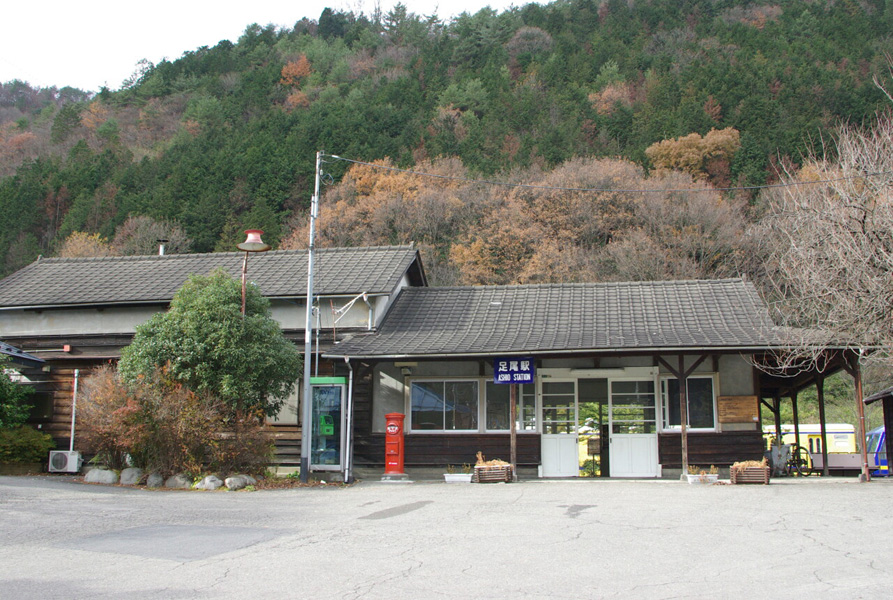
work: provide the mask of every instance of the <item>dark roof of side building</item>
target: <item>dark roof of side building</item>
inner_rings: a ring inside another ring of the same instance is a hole
[[[0,354],[8,357],[15,364],[19,364],[25,366],[37,366],[45,362],[44,359],[38,357],[23,351],[11,345],[0,341]]]
[[[889,387],[867,397],[863,399],[864,404],[871,404],[878,401],[885,400],[889,398],[893,397],[893,387]]]
[[[191,274],[206,275],[221,266],[234,277],[240,278],[244,252],[217,253],[95,258],[55,258],[39,260],[0,281],[0,308],[100,305],[169,302]],[[314,294],[324,295],[387,294],[396,290],[405,274],[412,285],[427,286],[417,249],[410,246],[318,249],[314,257]],[[255,252],[248,259],[248,279],[258,285],[267,298],[291,298],[307,296],[307,250]]]
[[[776,345],[779,337],[766,308],[753,285],[740,279],[721,280],[432,288],[403,289],[378,332],[356,336],[332,348],[329,357],[380,358],[514,355],[521,354],[600,353],[703,348],[732,350],[766,348]]]

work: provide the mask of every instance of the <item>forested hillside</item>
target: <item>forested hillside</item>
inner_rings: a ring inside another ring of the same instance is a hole
[[[19,80],[0,85],[0,275],[8,274],[44,254],[141,252],[158,236],[178,238],[180,251],[232,250],[246,227],[262,228],[266,242],[293,247],[302,243],[318,150],[352,159],[459,177],[536,185],[542,188],[513,188],[431,179],[359,165],[333,159],[323,167],[332,180],[323,201],[322,241],[334,244],[418,242],[438,284],[728,275],[746,270],[750,255],[741,237],[746,221],[759,215],[759,196],[754,190],[718,191],[712,188],[755,186],[775,181],[782,168],[796,169],[807,150],[830,136],[841,119],[859,123],[875,114],[887,101],[871,79],[887,75],[887,55],[893,54],[893,7],[883,0],[790,1],[777,4],[739,0],[560,0],[497,13],[487,9],[445,22],[398,8],[377,18],[326,9],[316,20],[303,19],[290,28],[250,25],[239,40],[185,52],[177,61],[141,65],[120,89],[90,94],[77,90],[33,89]],[[599,193],[548,189],[561,187],[603,190]],[[666,190],[647,194],[624,192],[643,188]]]

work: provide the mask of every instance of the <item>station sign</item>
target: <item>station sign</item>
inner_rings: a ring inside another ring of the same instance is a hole
[[[505,357],[503,358],[494,358],[493,367],[495,384],[518,384],[533,383],[535,375],[535,365],[533,357]]]

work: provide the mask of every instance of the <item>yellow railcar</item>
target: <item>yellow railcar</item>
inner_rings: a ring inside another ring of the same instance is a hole
[[[782,435],[781,444],[800,445],[810,454],[818,454],[822,453],[823,443],[820,425],[816,424],[799,424],[799,439],[796,438],[794,424],[781,424]],[[824,446],[829,454],[855,453],[857,451],[855,427],[849,424],[832,423],[834,424],[826,424],[826,434]],[[767,450],[776,444],[775,425],[762,427]]]

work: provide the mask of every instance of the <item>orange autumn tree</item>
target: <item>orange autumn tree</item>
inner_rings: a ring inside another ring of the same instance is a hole
[[[511,188],[493,203],[478,225],[451,248],[451,258],[459,271],[461,282],[475,284],[517,284],[592,281],[604,277],[598,271],[598,250],[610,241],[617,231],[629,227],[634,219],[634,198],[625,190],[641,187],[644,176],[640,168],[626,161],[579,158],[567,162],[546,173],[537,173],[532,170],[525,174],[523,187]]]
[[[285,64],[282,69],[280,83],[290,87],[296,87],[300,85],[302,79],[308,76],[312,71],[310,63],[306,56],[301,53],[298,58]]]
[[[649,178],[646,183],[650,193],[637,195],[634,204],[634,217],[630,227],[617,231],[611,242],[603,248],[598,257],[604,277],[616,280],[655,280],[730,277],[739,275],[746,270],[748,241],[745,237],[746,218],[743,203],[734,197],[724,197],[705,183],[695,181],[689,176],[679,172],[665,172]]]
[[[475,218],[473,207],[476,203],[471,185],[462,181],[468,174],[458,159],[443,159],[420,162],[413,170],[439,176],[434,178],[392,169],[391,160],[374,161],[376,166],[353,165],[339,184],[329,189],[322,200],[317,227],[317,245],[325,247],[404,244],[415,243],[421,249],[429,275],[435,280],[438,266],[444,264],[448,250],[448,242],[467,226],[467,220]],[[309,218],[303,213],[292,231],[282,244],[282,248],[306,248],[309,235]]]
[[[65,238],[57,253],[57,257],[66,258],[106,257],[115,255],[106,239],[97,233],[92,233],[75,231]]]
[[[310,102],[306,94],[302,91],[299,88],[303,80],[312,73],[311,64],[305,55],[301,54],[297,59],[287,62],[282,68],[281,73],[280,84],[292,88],[285,102],[287,107],[291,109],[301,107],[309,106]]]
[[[694,133],[674,139],[661,141],[651,145],[644,152],[656,169],[672,169],[684,171],[695,178],[709,181],[718,186],[728,186],[731,161],[741,145],[739,132],[732,127],[719,130],[713,129],[704,136]]]
[[[712,190],[709,186],[679,172],[663,172],[649,178],[640,167],[623,160],[578,158],[545,172],[536,167],[491,177],[505,186],[473,182],[457,158],[420,162],[411,173],[395,169],[387,159],[370,165],[353,165],[340,183],[330,188],[321,201],[317,242],[321,247],[417,243],[432,285],[488,285],[730,276],[736,274],[743,254],[743,207]],[[283,245],[284,249],[307,247],[309,221],[305,213]]]

